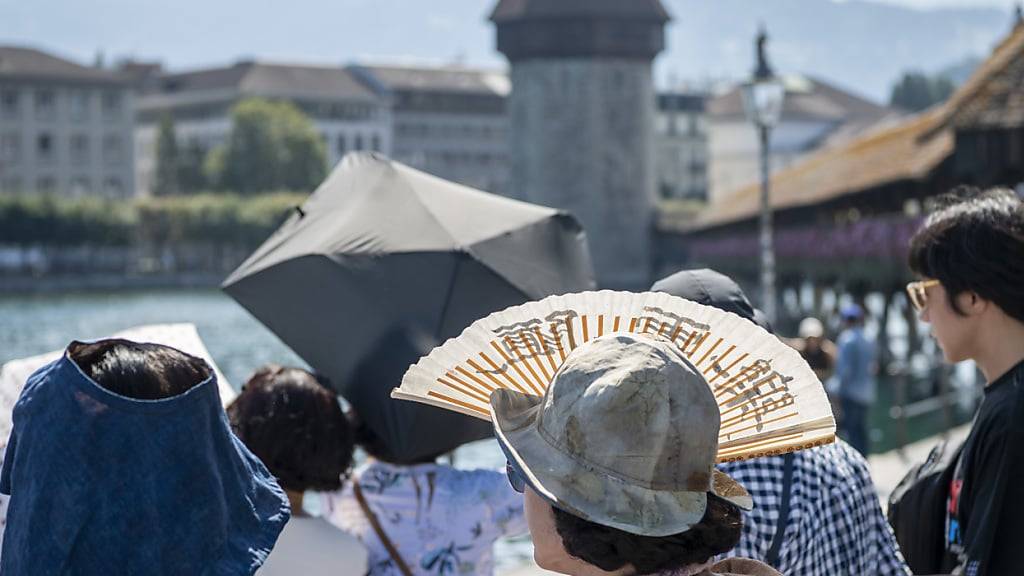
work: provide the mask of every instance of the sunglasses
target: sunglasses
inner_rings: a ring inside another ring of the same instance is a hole
[[[512,489],[521,494],[524,493],[526,485],[526,480],[522,473],[509,461],[507,461],[506,468],[506,474]]]
[[[932,280],[918,281],[909,283],[906,288],[909,299],[915,310],[919,312],[923,310],[927,303],[927,289],[930,287],[940,285],[940,280]]]

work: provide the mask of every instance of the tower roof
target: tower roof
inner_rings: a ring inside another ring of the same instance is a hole
[[[597,18],[605,18],[621,20],[649,20],[662,23],[669,21],[671,17],[658,0],[501,0],[491,14],[491,20],[496,23],[518,20],[531,20]]]
[[[533,59],[582,58],[620,58],[644,61],[651,61],[664,47],[664,26],[671,18],[659,0],[500,0],[490,16],[497,29],[497,48],[512,62]]]

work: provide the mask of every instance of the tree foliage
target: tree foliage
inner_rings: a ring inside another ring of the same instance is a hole
[[[258,99],[248,99],[237,104],[231,112],[232,128],[227,142],[222,149],[213,151],[204,164],[212,185],[246,194],[278,189],[312,190],[321,182],[326,174],[324,145],[308,117],[291,103]]]
[[[180,191],[179,184],[179,153],[175,129],[173,121],[169,115],[163,115],[159,124],[156,148],[156,163],[153,186],[153,193],[158,196],[164,196],[176,194]]]
[[[92,197],[72,199],[38,195],[0,196],[0,244],[14,245],[77,246],[84,245],[127,246],[140,242],[162,245],[184,243],[217,243],[254,246],[266,239],[307,195],[299,193],[279,192],[244,197],[236,194],[207,193],[138,199],[130,202]]]
[[[952,80],[943,75],[935,76],[929,76],[921,72],[912,71],[903,74],[900,80],[893,86],[890,102],[890,106],[913,112],[921,111],[944,101],[950,97],[956,88]]]

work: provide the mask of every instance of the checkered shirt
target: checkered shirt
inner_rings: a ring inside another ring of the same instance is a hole
[[[795,453],[789,516],[779,556],[779,571],[786,575],[807,576],[910,575],[890,526],[882,512],[866,460],[847,443],[839,439],[833,444]],[[755,508],[744,516],[743,533],[739,544],[729,555],[764,560],[771,546],[779,520],[784,471],[784,457],[776,456],[721,465],[720,469],[745,486],[752,496]]]

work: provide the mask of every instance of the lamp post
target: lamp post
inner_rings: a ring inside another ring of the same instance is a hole
[[[772,128],[777,124],[781,116],[785,90],[783,83],[774,74],[767,60],[766,51],[767,35],[763,25],[756,39],[757,66],[752,79],[743,86],[742,95],[746,115],[758,131],[761,160],[760,249],[761,255],[761,282],[763,311],[770,322],[776,322],[775,271],[775,258],[773,244],[773,234],[772,209],[770,202],[770,137]]]

